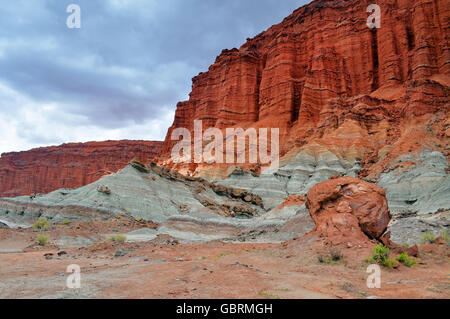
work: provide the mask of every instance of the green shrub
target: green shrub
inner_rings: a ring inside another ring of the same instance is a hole
[[[376,263],[383,266],[390,268],[394,268],[398,266],[398,264],[396,260],[391,258],[389,258],[390,252],[389,248],[380,243],[380,244],[374,247],[373,250],[374,253],[370,256],[367,259],[368,262]]]
[[[404,253],[402,253],[397,259],[398,261],[402,263],[409,259],[409,258],[408,254]]]
[[[370,256],[368,257],[368,261],[377,263],[385,266],[390,253],[390,251],[387,247],[382,244],[379,244],[373,248],[373,252],[375,252]]]
[[[114,235],[109,237],[108,236],[107,241],[117,242],[121,243],[125,242],[127,238],[125,237],[127,236],[121,235]]]
[[[390,258],[388,258],[385,263],[386,264],[382,264],[385,266],[389,268],[394,268],[398,266],[398,262],[394,259]]]
[[[65,225],[70,225],[71,223],[71,221],[67,219],[66,219],[62,221],[62,224]]]
[[[39,244],[39,245],[44,246],[46,245],[49,239],[49,236],[47,235],[40,234],[37,236],[37,240]]]
[[[402,253],[397,259],[398,261],[408,267],[411,267],[417,263],[409,257],[408,254],[404,253]]]
[[[405,266],[410,267],[411,267],[416,264],[416,261],[412,260],[413,259],[409,259],[405,261],[404,264]]]
[[[45,218],[44,219],[40,219],[33,223],[32,228],[35,231],[44,231],[48,230],[48,229],[50,225],[49,221]]]
[[[437,237],[433,234],[427,231],[428,232],[424,232],[421,239],[421,243],[426,244],[430,244],[435,242],[436,238]]]

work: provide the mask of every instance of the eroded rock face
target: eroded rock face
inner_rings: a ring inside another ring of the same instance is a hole
[[[249,40],[238,49],[224,50],[208,70],[194,77],[190,99],[178,104],[175,118],[164,143],[161,163],[177,169],[185,169],[201,175],[219,169],[205,164],[194,164],[183,167],[178,166],[168,160],[174,141],[170,140],[173,130],[181,127],[193,130],[193,120],[203,120],[203,129],[214,127],[221,129],[229,127],[280,128],[280,153],[284,155],[292,150],[310,155],[315,162],[324,151],[317,152],[316,148],[323,148],[338,158],[332,166],[344,171],[352,167],[342,167],[340,162],[361,163],[360,177],[377,178],[392,160],[403,154],[425,148],[441,151],[449,156],[444,143],[449,133],[448,123],[450,71],[449,24],[450,13],[446,0],[429,1],[425,0],[383,0],[377,2],[381,9],[383,27],[373,31],[366,26],[368,2],[355,0],[345,1],[315,1],[295,11],[281,22]]]
[[[374,239],[379,239],[386,230],[391,219],[386,198],[386,194],[384,190],[378,186],[352,177],[343,177],[329,180],[316,185],[311,189],[307,195],[306,207],[308,207],[310,214],[316,225],[316,231],[326,237],[330,238],[333,242],[346,241],[351,242],[356,241],[367,240],[367,236]]]
[[[39,148],[28,151],[2,154],[0,158],[0,197],[12,197],[37,193],[47,193],[62,188],[73,188],[83,186],[98,180],[103,176],[117,171],[123,168],[131,159],[136,158],[148,164],[154,157],[158,155],[161,147],[161,142],[141,141],[125,141],[115,141],[80,143],[65,144],[60,146]]]

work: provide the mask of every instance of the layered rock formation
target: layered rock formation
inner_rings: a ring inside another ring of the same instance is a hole
[[[174,165],[168,157],[175,142],[170,140],[173,130],[181,127],[193,130],[193,120],[203,120],[203,128],[252,127],[280,128],[281,154],[290,158],[303,151],[315,160],[319,157],[333,157],[351,164],[343,170],[359,167],[357,171],[360,176],[375,179],[400,155],[425,149],[441,151],[448,159],[449,118],[450,48],[450,10],[446,0],[385,0],[377,2],[381,9],[381,29],[371,29],[365,24],[369,15],[366,10],[371,1],[344,1],[316,1],[295,11],[281,23],[249,40],[240,49],[224,50],[207,72],[194,77],[189,101],[178,103],[173,125],[169,130],[163,147],[161,163],[185,171],[202,175],[208,174],[222,177],[228,165],[215,165],[213,171],[206,164]]]
[[[265,209],[274,209],[291,195],[306,195],[313,186],[334,176],[350,176],[383,186],[394,219],[392,223],[393,239],[404,242],[403,225],[422,224],[420,228],[408,234],[416,241],[424,230],[434,232],[449,227],[450,191],[449,164],[450,142],[450,8],[446,0],[388,0],[376,1],[381,9],[381,29],[370,29],[366,23],[370,14],[365,11],[372,1],[315,1],[295,11],[280,23],[251,39],[238,49],[224,50],[207,72],[194,76],[190,100],[178,103],[175,118],[164,143],[160,163],[185,173],[204,177],[224,185],[242,188],[261,196]],[[203,120],[203,130],[212,127],[219,128],[224,132],[226,128],[280,128],[280,170],[271,174],[260,174],[261,165],[249,164],[208,164],[204,163],[178,164],[172,161],[170,154],[175,141],[171,140],[172,131],[183,126],[193,132],[193,120]],[[436,213],[440,216],[435,223],[423,223],[423,215]]]
[[[208,71],[194,78],[190,100],[178,103],[173,125],[169,128],[158,163],[191,176],[186,177],[158,168],[149,172],[129,166],[90,185],[70,191],[63,190],[34,198],[26,197],[0,201],[0,211],[9,226],[41,216],[57,219],[79,216],[86,208],[99,218],[117,213],[156,220],[179,235],[189,228],[199,232],[209,230],[212,224],[229,226],[222,238],[246,228],[251,230],[237,239],[252,238],[273,226],[270,238],[284,240],[307,233],[314,225],[310,213],[323,234],[342,239],[349,236],[379,238],[389,222],[386,199],[392,211],[391,238],[398,243],[416,242],[424,231],[438,232],[449,228],[450,190],[449,166],[450,144],[449,92],[450,88],[450,9],[445,0],[381,0],[377,2],[381,9],[381,29],[371,29],[366,26],[368,1],[316,1],[295,11],[281,23],[249,40],[240,49],[224,50]],[[203,128],[278,128],[280,132],[281,167],[274,173],[261,174],[261,164],[213,164],[199,163],[177,164],[169,157],[175,142],[170,137],[176,128],[194,129],[194,120],[203,120]],[[104,156],[106,165],[119,169],[135,155],[120,160],[116,153],[103,151],[73,160],[50,157],[51,175],[44,169],[26,169],[28,164],[11,158],[7,167],[21,165],[24,169],[10,169],[3,178],[10,197],[17,188],[24,193],[47,192],[32,187],[55,183],[55,188],[81,186],[107,173],[94,165],[92,180],[81,163],[92,163],[97,155]],[[309,213],[299,196],[294,202],[291,196],[308,195]],[[252,219],[229,218],[242,216],[242,206]],[[327,188],[323,200],[318,200],[322,187]],[[362,180],[346,177],[344,185],[339,176],[358,177]],[[39,176],[39,182],[30,181],[30,176]],[[141,144],[134,151],[145,151]],[[191,175],[204,177],[200,182]],[[55,181],[62,177],[62,181],[57,187]],[[72,185],[73,176],[80,176]],[[60,164],[70,163],[61,170]],[[241,205],[229,205],[230,200]]]
[[[33,221],[39,218],[46,218],[53,223],[65,220],[82,221],[108,220],[117,218],[126,219],[151,220],[160,224],[157,234],[167,234],[182,240],[214,240],[218,239],[239,240],[259,240],[273,242],[291,239],[310,230],[311,220],[305,208],[301,211],[303,215],[288,227],[283,227],[292,212],[286,209],[267,214],[258,195],[243,190],[210,183],[201,178],[186,177],[176,172],[153,164],[148,166],[134,161],[118,172],[104,177],[88,185],[74,189],[61,189],[44,195],[26,196],[4,199],[0,199],[0,224],[11,228],[30,227]]]
[[[2,154],[0,158],[0,197],[12,197],[22,195],[29,195],[37,193],[47,193],[62,188],[70,188],[79,187],[94,182],[103,176],[122,169],[129,161],[135,158],[148,163],[160,153],[161,142],[141,141],[115,141],[80,143],[64,144],[60,146],[39,148],[28,151]]]

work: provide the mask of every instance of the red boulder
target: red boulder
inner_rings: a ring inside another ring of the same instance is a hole
[[[386,197],[385,191],[377,185],[354,178],[350,177],[342,177],[344,178],[331,179],[316,185],[311,189],[307,195],[306,205],[309,210],[310,214],[316,225],[316,231],[328,238],[333,242],[344,242],[365,241],[370,238],[379,240],[386,230],[391,218]]]

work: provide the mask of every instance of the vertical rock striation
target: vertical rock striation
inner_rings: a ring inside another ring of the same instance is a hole
[[[281,135],[281,154],[285,155],[291,150],[309,152],[312,143],[325,148],[340,158],[361,161],[364,178],[372,173],[372,164],[385,159],[378,154],[387,145],[395,144],[402,137],[409,136],[409,151],[419,149],[424,146],[411,142],[417,138],[407,127],[417,126],[419,134],[424,135],[424,142],[434,138],[442,141],[449,138],[448,127],[450,68],[450,9],[446,0],[384,0],[376,2],[381,8],[381,29],[369,29],[366,22],[369,15],[366,10],[371,1],[315,1],[298,9],[280,23],[251,39],[238,49],[223,50],[209,70],[194,77],[190,99],[178,104],[173,125],[169,128],[162,150],[161,163],[179,169],[183,168],[170,162],[169,155],[175,142],[170,140],[173,129],[181,127],[193,130],[193,120],[203,120],[203,129],[214,127],[222,129],[228,127],[279,127]],[[189,170],[201,174],[202,165],[190,165]],[[437,149],[448,155],[448,150],[441,144]],[[406,152],[404,148],[393,152],[397,156]],[[422,133],[430,125],[435,131]],[[381,171],[377,165],[377,175]]]

